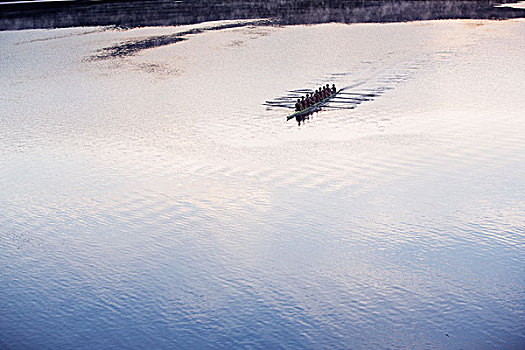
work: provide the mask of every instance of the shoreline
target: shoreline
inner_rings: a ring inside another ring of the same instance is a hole
[[[276,24],[287,25],[330,23],[384,23],[450,19],[485,19],[500,20],[516,18],[525,18],[525,10],[506,6],[498,6],[507,2],[489,0],[467,1],[433,0],[413,2],[404,0],[398,1],[387,0],[367,1],[358,0],[350,1],[331,1],[315,2],[311,0],[294,1],[290,0],[269,2],[259,1],[248,2],[244,1],[218,2],[210,3],[204,0],[175,2],[166,0],[150,1],[119,1],[112,0],[96,2],[48,2],[5,4],[0,4],[0,30],[42,29],[87,26],[114,26],[126,28],[149,26],[175,26],[223,20],[273,19]]]

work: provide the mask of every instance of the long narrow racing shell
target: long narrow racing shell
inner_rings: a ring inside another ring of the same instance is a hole
[[[324,99],[309,107],[303,110],[299,111],[297,111],[288,116],[287,115],[287,120],[289,120],[293,118],[298,117],[304,116],[312,113],[321,109],[322,106],[329,102],[329,100],[337,95],[341,90],[339,90]]]

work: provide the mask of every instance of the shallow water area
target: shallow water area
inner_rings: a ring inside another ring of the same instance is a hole
[[[99,50],[116,45],[218,25],[213,23],[190,26],[122,30],[86,28],[0,32],[0,199],[0,264],[0,348],[217,348],[522,348],[525,343],[525,192],[524,55],[525,21],[454,20],[388,24],[326,24],[310,26],[247,26],[187,34],[182,41],[110,59],[94,59]],[[265,105],[265,101],[295,98],[293,90],[314,88],[332,82],[353,96],[351,111],[335,103],[301,123],[285,119],[293,110]]]

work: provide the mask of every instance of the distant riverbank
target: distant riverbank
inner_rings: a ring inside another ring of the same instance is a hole
[[[23,29],[110,25],[127,27],[180,25],[198,23],[207,21],[237,19],[271,18],[282,24],[309,24],[335,22],[346,23],[369,22],[395,22],[438,19],[503,19],[525,17],[525,10],[508,7],[495,7],[499,4],[510,2],[486,0],[472,1],[431,0],[427,1],[363,0],[346,1],[336,0],[317,1],[311,0],[293,0],[211,1],[202,0],[188,1],[157,0],[153,1],[130,1],[105,0],[93,2],[81,1],[41,1],[0,2],[0,30],[16,30]]]

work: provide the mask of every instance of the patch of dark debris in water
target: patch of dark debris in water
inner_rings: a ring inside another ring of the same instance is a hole
[[[112,58],[124,57],[133,55],[140,51],[144,50],[168,45],[183,41],[188,39],[187,36],[203,33],[209,31],[221,30],[226,29],[258,25],[270,25],[275,24],[275,21],[265,19],[263,20],[248,21],[231,23],[201,28],[196,28],[172,34],[155,36],[149,37],[145,39],[133,41],[127,41],[110,47],[102,48],[89,58],[93,60],[100,60]]]
[[[38,249],[42,251],[46,251],[43,247],[43,240],[37,236],[34,235],[34,232],[22,232],[9,231],[0,235],[0,244],[10,247],[18,249]]]

